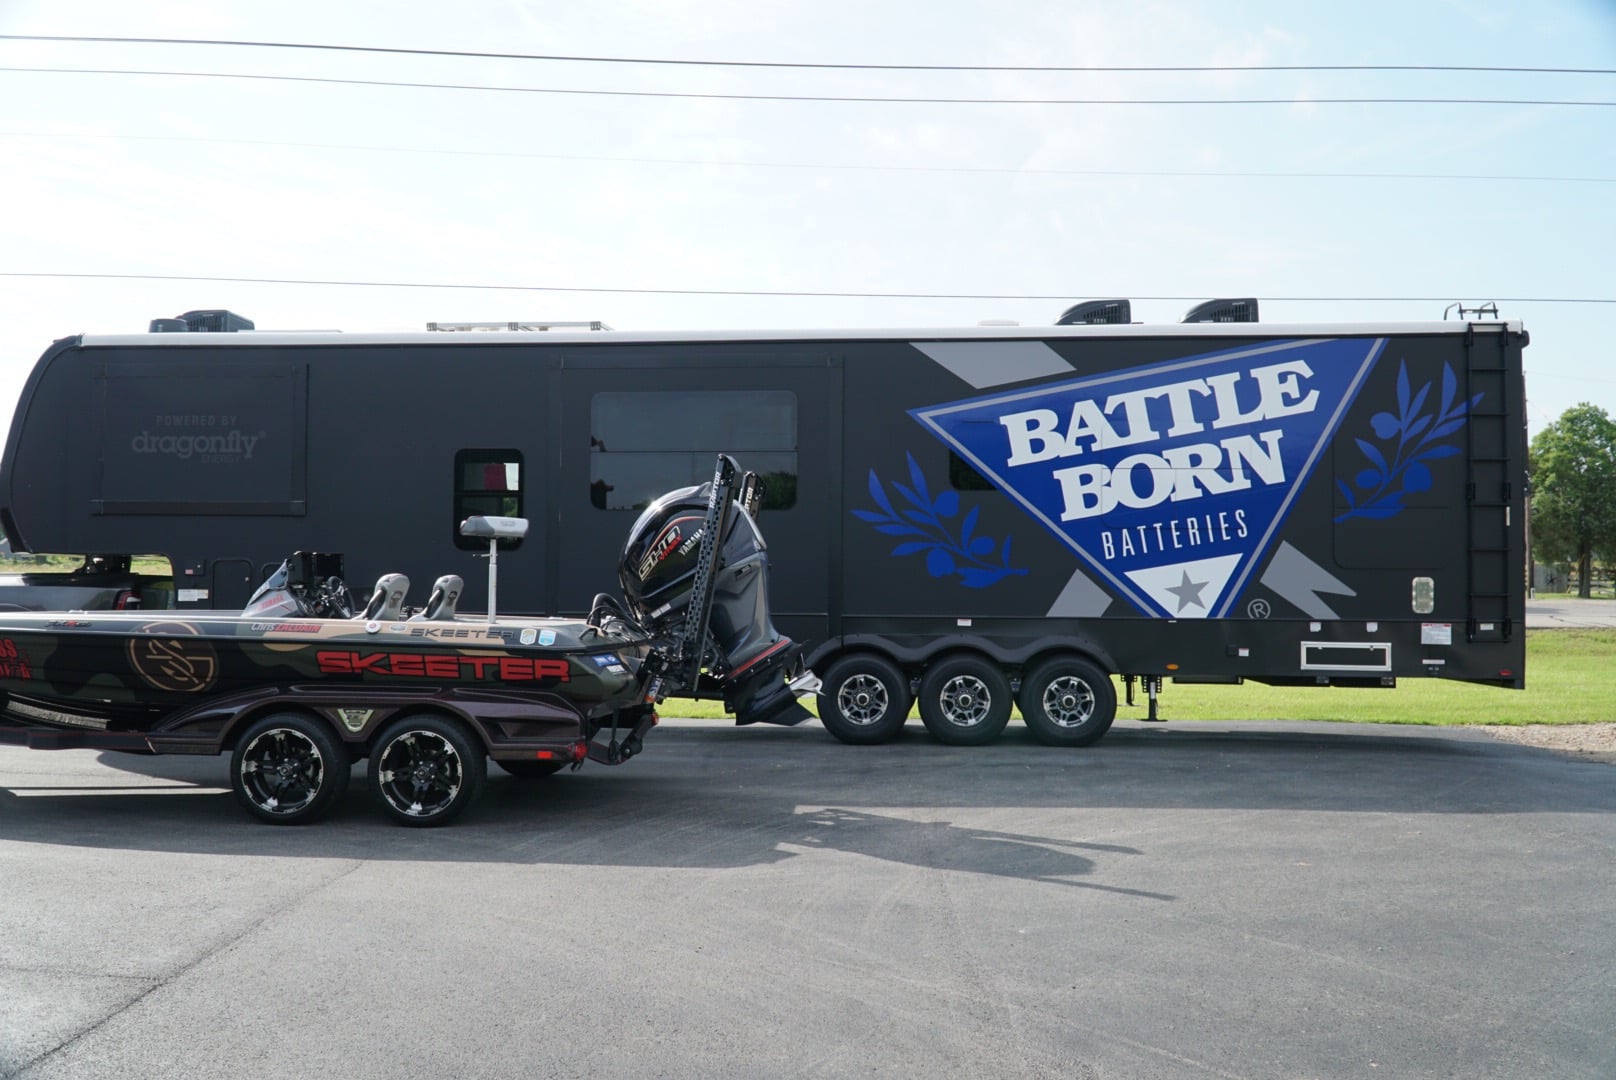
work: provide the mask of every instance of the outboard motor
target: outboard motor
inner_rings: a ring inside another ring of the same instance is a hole
[[[736,462],[721,454],[713,482],[669,492],[652,503],[632,526],[619,563],[619,581],[633,616],[651,633],[676,636],[667,677],[674,688],[695,689],[703,666],[721,683],[726,707],[736,714],[738,724],[765,723],[796,724],[811,716],[797,700],[790,681],[802,674],[801,646],[775,630],[769,614],[767,548],[752,516],[761,500],[761,484],[754,473],[745,474],[739,502],[732,501]]]

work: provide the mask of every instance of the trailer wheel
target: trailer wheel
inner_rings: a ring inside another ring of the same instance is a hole
[[[523,779],[537,779],[550,776],[561,770],[568,763],[563,761],[549,761],[534,759],[520,759],[516,760],[495,760],[495,764],[511,776]]]
[[[414,827],[442,825],[461,813],[480,792],[486,777],[487,760],[483,749],[460,723],[440,715],[426,714],[402,718],[382,731],[370,755],[369,785],[389,816],[401,824]]]
[[[1091,663],[1075,657],[1057,657],[1045,661],[1030,670],[1022,682],[1018,702],[1025,722],[1035,738],[1046,745],[1074,747],[1090,745],[1100,739],[1111,727],[1116,712],[1116,694],[1111,679]]]
[[[249,725],[237,741],[230,763],[231,787],[239,802],[251,815],[264,822],[285,825],[310,824],[325,815],[349,787],[352,762],[348,753],[324,721],[298,713],[279,713],[260,718]]]
[[[901,731],[913,702],[907,679],[897,666],[878,654],[861,654],[843,657],[828,668],[817,699],[820,722],[838,740],[851,745],[867,745],[889,741]]]
[[[1010,682],[999,668],[986,660],[968,656],[958,656],[938,662],[928,669],[921,682],[919,706],[921,716],[928,730],[941,742],[952,745],[981,745],[993,741],[1005,729],[1011,710]]]

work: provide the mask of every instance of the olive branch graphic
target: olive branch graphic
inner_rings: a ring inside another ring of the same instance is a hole
[[[1398,413],[1378,412],[1369,420],[1378,444],[1360,437],[1354,441],[1370,465],[1354,476],[1354,489],[1338,478],[1337,483],[1350,509],[1334,518],[1337,523],[1351,518],[1388,519],[1403,511],[1403,497],[1431,489],[1434,480],[1428,462],[1461,454],[1458,444],[1438,441],[1459,431],[1484,394],[1478,393],[1467,401],[1456,399],[1457,381],[1451,366],[1444,363],[1440,403],[1433,412],[1422,412],[1433,384],[1428,381],[1412,394],[1405,361],[1400,362],[1397,384]]]
[[[958,492],[945,489],[932,498],[924,476],[911,453],[907,455],[910,485],[894,480],[890,486],[910,504],[899,512],[893,504],[874,469],[869,470],[868,492],[881,511],[854,509],[852,513],[887,536],[916,537],[897,544],[890,554],[895,557],[925,553],[927,571],[935,578],[958,575],[966,588],[984,588],[1007,576],[1028,574],[1028,569],[1010,566],[1011,537],[1006,537],[1001,547],[991,537],[975,532],[980,507],[971,507],[955,532],[950,522],[961,513]],[[999,561],[989,559],[998,547]]]

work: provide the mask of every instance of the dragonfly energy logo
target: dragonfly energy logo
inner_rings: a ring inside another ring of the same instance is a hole
[[[1225,615],[1274,537],[1379,353],[1384,340],[1326,339],[1278,342],[1057,382],[914,410],[912,415],[1066,543],[1075,553],[1142,612],[1159,617],[1192,618]]]
[[[177,461],[228,464],[252,460],[256,445],[266,436],[266,432],[249,433],[241,428],[242,417],[236,413],[166,411],[146,415],[141,431],[132,435],[129,446],[134,454],[172,458]]]
[[[131,449],[133,453],[169,456],[183,461],[195,458],[203,460],[251,460],[255,444],[263,437],[262,433],[248,434],[232,428],[229,432],[201,434],[165,434],[143,430],[131,439]]]

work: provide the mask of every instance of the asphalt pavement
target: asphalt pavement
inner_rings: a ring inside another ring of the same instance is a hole
[[[1593,628],[1616,627],[1616,600],[1577,599],[1561,600],[1541,600],[1533,599],[1526,602],[1526,624],[1528,628]]]
[[[812,723],[793,729],[740,729],[690,722],[665,725],[632,763],[527,782],[495,774],[485,798],[452,827],[417,832],[388,824],[358,782],[330,821],[300,829],[251,823],[222,789],[225,761],[0,749],[0,1073],[29,1079],[254,1075],[372,1077],[1590,1077],[1616,1076],[1616,770],[1458,729],[1274,723],[1146,725],[1127,719],[1095,748],[1060,752],[1033,744],[1018,725],[990,748],[943,748],[914,724],[894,746],[845,748]]]

